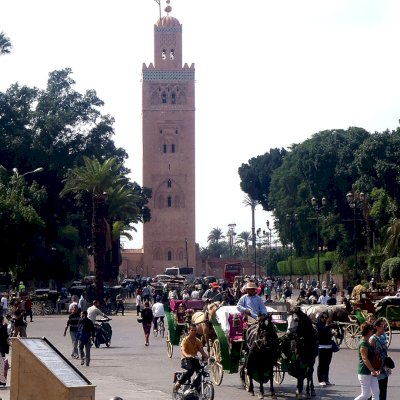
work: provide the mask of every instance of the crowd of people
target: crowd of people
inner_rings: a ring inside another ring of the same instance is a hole
[[[322,282],[321,286],[315,279],[306,282],[299,278],[295,282],[268,278],[260,281],[248,279],[237,283],[236,287],[230,287],[227,282],[220,280],[207,285],[196,282],[189,284],[162,287],[146,283],[136,286],[133,293],[129,290],[116,296],[115,316],[120,312],[124,316],[126,299],[133,296],[135,300],[137,317],[143,328],[145,347],[149,346],[151,330],[157,331],[159,322],[164,323],[165,314],[164,303],[175,300],[203,300],[205,304],[212,302],[222,302],[227,305],[236,305],[238,310],[250,325],[261,315],[267,314],[267,306],[274,301],[287,301],[292,299],[294,289],[296,289],[296,299],[309,304],[336,305],[339,288],[334,282]],[[388,358],[386,330],[386,320],[380,318],[376,319],[373,314],[368,314],[365,323],[360,326],[362,337],[358,346],[358,363],[357,372],[361,393],[355,400],[386,400],[388,383],[393,366]],[[82,365],[90,366],[90,350],[96,334],[95,323],[97,317],[108,317],[102,311],[97,300],[89,301],[87,293],[83,292],[81,296],[72,296],[68,309],[68,316],[64,332],[65,337],[68,331],[71,342],[71,358],[80,359]],[[5,385],[8,362],[7,357],[9,350],[9,336],[27,337],[26,329],[28,322],[33,322],[32,299],[28,295],[13,300],[12,313],[8,313],[9,299],[5,293],[0,301],[1,310],[0,319],[0,386]],[[316,369],[319,386],[323,387],[332,385],[330,378],[330,367],[334,354],[337,349],[332,336],[331,321],[328,312],[322,312],[318,317],[315,325],[318,343],[318,364]],[[186,338],[182,343],[182,367],[187,371],[176,385],[176,389],[200,367],[193,359],[199,352],[205,360],[207,356],[196,336],[196,325],[191,325]],[[365,287],[358,281],[354,288],[347,288],[349,298],[355,301]],[[370,290],[375,290],[373,278],[370,283]],[[345,297],[344,290],[340,296]]]

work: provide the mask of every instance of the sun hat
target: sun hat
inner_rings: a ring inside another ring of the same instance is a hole
[[[257,289],[257,285],[253,282],[247,282],[246,286],[246,290],[251,289]]]

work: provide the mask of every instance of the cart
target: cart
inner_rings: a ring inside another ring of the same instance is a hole
[[[387,346],[390,346],[393,330],[400,330],[400,298],[392,295],[388,292],[361,292],[359,302],[355,303],[353,313],[349,315],[350,323],[341,323],[344,328],[344,341],[347,347],[354,350],[358,348],[358,343],[361,338],[361,334],[360,325],[366,321],[367,314],[372,313],[377,318],[382,318],[385,320],[387,327],[386,333],[387,339]]]
[[[165,313],[168,326],[166,339],[167,355],[171,358],[173,354],[173,347],[179,345],[183,337],[187,334],[191,319],[195,311],[203,310],[204,304],[203,300],[170,300],[170,302],[164,304]]]
[[[246,375],[243,368],[245,363],[246,355],[246,346],[244,334],[246,324],[243,319],[242,315],[238,310],[236,306],[223,306],[218,309],[215,316],[211,320],[217,338],[212,342],[212,354],[215,360],[211,367],[211,373],[214,384],[220,385],[223,379],[224,371],[231,373],[236,373],[240,371],[240,374],[243,384],[246,385]],[[279,331],[282,332],[286,331],[287,323],[287,306],[285,302],[282,304],[274,304],[274,308],[267,307],[267,311],[271,313],[273,321]]]

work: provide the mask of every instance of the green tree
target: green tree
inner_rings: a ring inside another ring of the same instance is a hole
[[[6,272],[11,271],[16,279],[26,276],[27,269],[31,266],[35,267],[41,264],[36,256],[37,248],[41,246],[45,229],[45,223],[38,212],[40,205],[46,201],[46,190],[38,185],[35,181],[30,185],[27,184],[24,175],[20,175],[15,168],[11,175],[4,167],[0,166],[0,251],[2,255],[1,271]],[[36,274],[40,276],[40,271],[36,269]]]
[[[287,150],[274,148],[276,149],[270,149],[270,152],[250,159],[247,164],[243,164],[239,167],[238,172],[241,179],[240,186],[243,191],[251,198],[257,201],[261,204],[264,210],[272,211],[273,209],[270,204],[269,199],[269,189],[272,175],[275,169],[282,165],[283,160],[287,153]]]
[[[0,55],[8,54],[11,52],[12,46],[10,39],[8,38],[4,32],[0,32]]]
[[[249,243],[251,239],[251,232],[247,231],[244,231],[239,234],[238,235],[237,243],[243,244],[245,253],[245,255],[249,256]]]
[[[400,219],[395,219],[388,227],[386,233],[383,250],[384,254],[388,257],[395,257],[399,255],[400,241]]]
[[[106,160],[102,163],[95,159],[83,157],[84,166],[75,168],[67,172],[64,182],[65,186],[59,195],[63,196],[70,192],[79,194],[82,192],[86,192],[90,194],[92,199],[92,244],[95,273],[96,295],[98,300],[103,303],[104,301],[104,280],[105,260],[107,249],[107,223],[106,219],[107,215],[106,205],[107,199],[107,192],[114,186],[123,185],[126,181],[126,177],[121,173],[122,165],[114,158]]]
[[[213,228],[209,234],[208,239],[207,237],[207,242],[213,243],[217,243],[223,239],[225,238],[225,237],[221,228]]]
[[[95,90],[88,90],[82,94],[75,90],[75,82],[71,77],[72,73],[70,69],[50,72],[46,88],[42,90],[14,84],[4,93],[0,92],[0,161],[9,170],[16,168],[21,171],[33,170],[42,166],[46,167],[45,171],[36,177],[39,184],[45,186],[47,191],[47,201],[39,205],[36,210],[46,225],[46,230],[42,234],[40,242],[31,254],[32,259],[42,260],[41,265],[47,265],[42,274],[49,273],[47,277],[43,275],[43,279],[72,276],[79,270],[86,267],[85,251],[91,244],[91,199],[89,195],[82,193],[75,203],[70,197],[60,199],[59,194],[63,187],[62,181],[67,171],[82,163],[82,156],[104,160],[115,157],[121,165],[128,156],[123,149],[116,147],[113,141],[113,118],[100,112],[103,103],[97,96]],[[75,227],[79,233],[79,249],[74,256],[67,255],[70,249],[63,246],[64,236],[60,236],[60,227]],[[133,189],[143,194],[142,199],[145,202],[145,189],[138,186]],[[140,218],[150,214],[140,206],[143,212]],[[28,175],[26,179],[28,183],[32,182],[32,176]],[[52,264],[57,266],[57,270],[50,268]],[[124,174],[129,171],[123,167]],[[36,270],[42,268],[35,265]]]

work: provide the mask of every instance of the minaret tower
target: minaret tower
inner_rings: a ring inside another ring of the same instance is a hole
[[[195,75],[194,64],[182,66],[182,26],[178,20],[170,15],[172,9],[167,0],[166,15],[160,18],[154,26],[154,64],[147,66],[143,63],[142,76],[143,154],[143,186],[152,188],[152,198],[149,203],[152,217],[150,222],[144,224],[144,235],[143,239],[144,255],[143,275],[152,276],[163,273],[166,267],[175,266],[196,266],[195,221]]]

